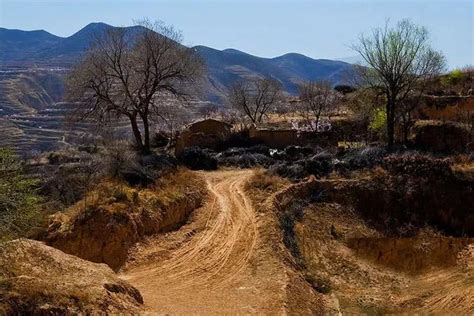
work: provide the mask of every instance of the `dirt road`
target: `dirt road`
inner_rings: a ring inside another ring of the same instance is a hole
[[[155,237],[136,247],[134,256],[135,260],[130,262],[121,276],[139,289],[143,296],[147,310],[151,313],[193,314],[252,313],[279,314],[284,313],[285,290],[287,276],[279,261],[259,237],[258,216],[244,189],[245,184],[252,175],[252,170],[202,173],[211,194],[204,206],[195,211],[189,223],[177,231]]]

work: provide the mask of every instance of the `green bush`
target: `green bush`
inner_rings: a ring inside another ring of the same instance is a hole
[[[40,220],[38,205],[40,198],[36,193],[38,184],[38,180],[28,177],[25,173],[22,161],[10,149],[0,148],[0,240],[5,240],[25,236]]]
[[[369,131],[380,139],[384,139],[386,135],[387,116],[386,113],[385,109],[381,107],[382,108],[377,108],[373,113],[372,117],[369,124]]]
[[[455,85],[459,83],[464,78],[465,74],[459,69],[454,69],[456,70],[451,71],[448,75],[442,78],[442,83],[446,85]]]

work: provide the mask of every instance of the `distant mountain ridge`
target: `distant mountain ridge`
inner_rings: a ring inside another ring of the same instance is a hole
[[[341,61],[336,61],[324,59],[313,59],[300,54],[292,53],[273,58],[266,58],[258,57],[233,49],[218,50],[204,46],[195,46],[194,49],[196,49],[206,62],[213,85],[221,89],[228,87],[234,82],[241,79],[262,76],[271,77],[280,81],[287,92],[293,94],[297,92],[297,84],[302,81],[309,80],[313,81],[326,80],[334,84],[344,82],[345,77],[353,67],[349,64]]]
[[[323,59],[314,59],[300,54],[292,53],[273,58],[264,58],[251,55],[235,49],[219,50],[204,46],[196,46],[191,48],[196,50],[202,57],[208,68],[206,92],[206,99],[217,102],[222,99],[230,85],[239,80],[263,76],[273,78],[281,82],[285,90],[291,94],[296,93],[298,83],[307,80],[327,80],[334,84],[340,83],[344,81],[345,74],[351,70],[352,66],[347,62]],[[91,23],[69,37],[59,37],[43,30],[27,31],[0,28],[0,69],[11,67],[62,67],[67,68],[73,65],[88,48],[95,36],[115,26],[99,23]],[[135,32],[139,26],[126,27],[127,32]]]

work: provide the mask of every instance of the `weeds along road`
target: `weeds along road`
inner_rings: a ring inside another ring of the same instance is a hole
[[[122,277],[139,289],[143,296],[147,310],[151,313],[163,313],[180,314],[193,313],[206,314],[239,313],[283,313],[286,275],[279,262],[259,239],[256,212],[244,189],[245,185],[254,172],[250,170],[222,171],[200,173],[206,180],[210,194],[209,198],[203,207],[195,211],[190,222],[177,231],[155,237],[135,249],[137,260],[122,273]]]

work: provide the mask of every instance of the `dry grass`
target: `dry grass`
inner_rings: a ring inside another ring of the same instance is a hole
[[[474,163],[470,162],[466,163],[462,163],[454,164],[452,167],[453,172],[458,175],[464,178],[470,179],[470,180],[474,181]]]
[[[255,175],[250,179],[249,187],[262,191],[264,191],[260,193],[265,193],[270,194],[278,191],[289,185],[291,183],[286,179],[282,178],[278,176],[268,174],[266,171],[260,170],[255,173]]]
[[[292,128],[291,122],[303,122],[307,120],[301,114],[294,112],[290,112],[282,114],[274,113],[270,113],[267,118],[263,125],[269,127],[273,127],[281,129]],[[330,116],[330,122],[335,122],[351,120],[353,119],[353,114],[346,111]],[[321,119],[327,119],[328,117],[322,115]]]
[[[156,180],[154,184],[145,188],[139,188],[130,186],[126,182],[114,179],[106,179],[101,182],[80,201],[68,209],[66,213],[72,217],[82,212],[86,209],[102,207],[107,209],[111,212],[118,212],[127,211],[136,212],[143,208],[155,209],[158,208],[164,208],[187,195],[198,192],[202,193],[205,188],[203,180],[187,169],[181,168],[175,172],[169,173],[163,177]]]
[[[466,123],[472,123],[472,119],[474,114],[474,98],[470,98],[452,105],[448,105],[444,107],[425,107],[421,110],[425,115],[431,119],[438,120],[444,120],[461,122]]]
[[[355,149],[362,148],[366,146],[366,143],[364,142],[359,142],[343,141],[339,141],[338,143],[338,147],[346,149]]]
[[[452,169],[454,173],[462,177],[463,177],[474,180],[474,162],[470,156],[465,154],[461,154],[453,156],[450,158],[453,162]]]

